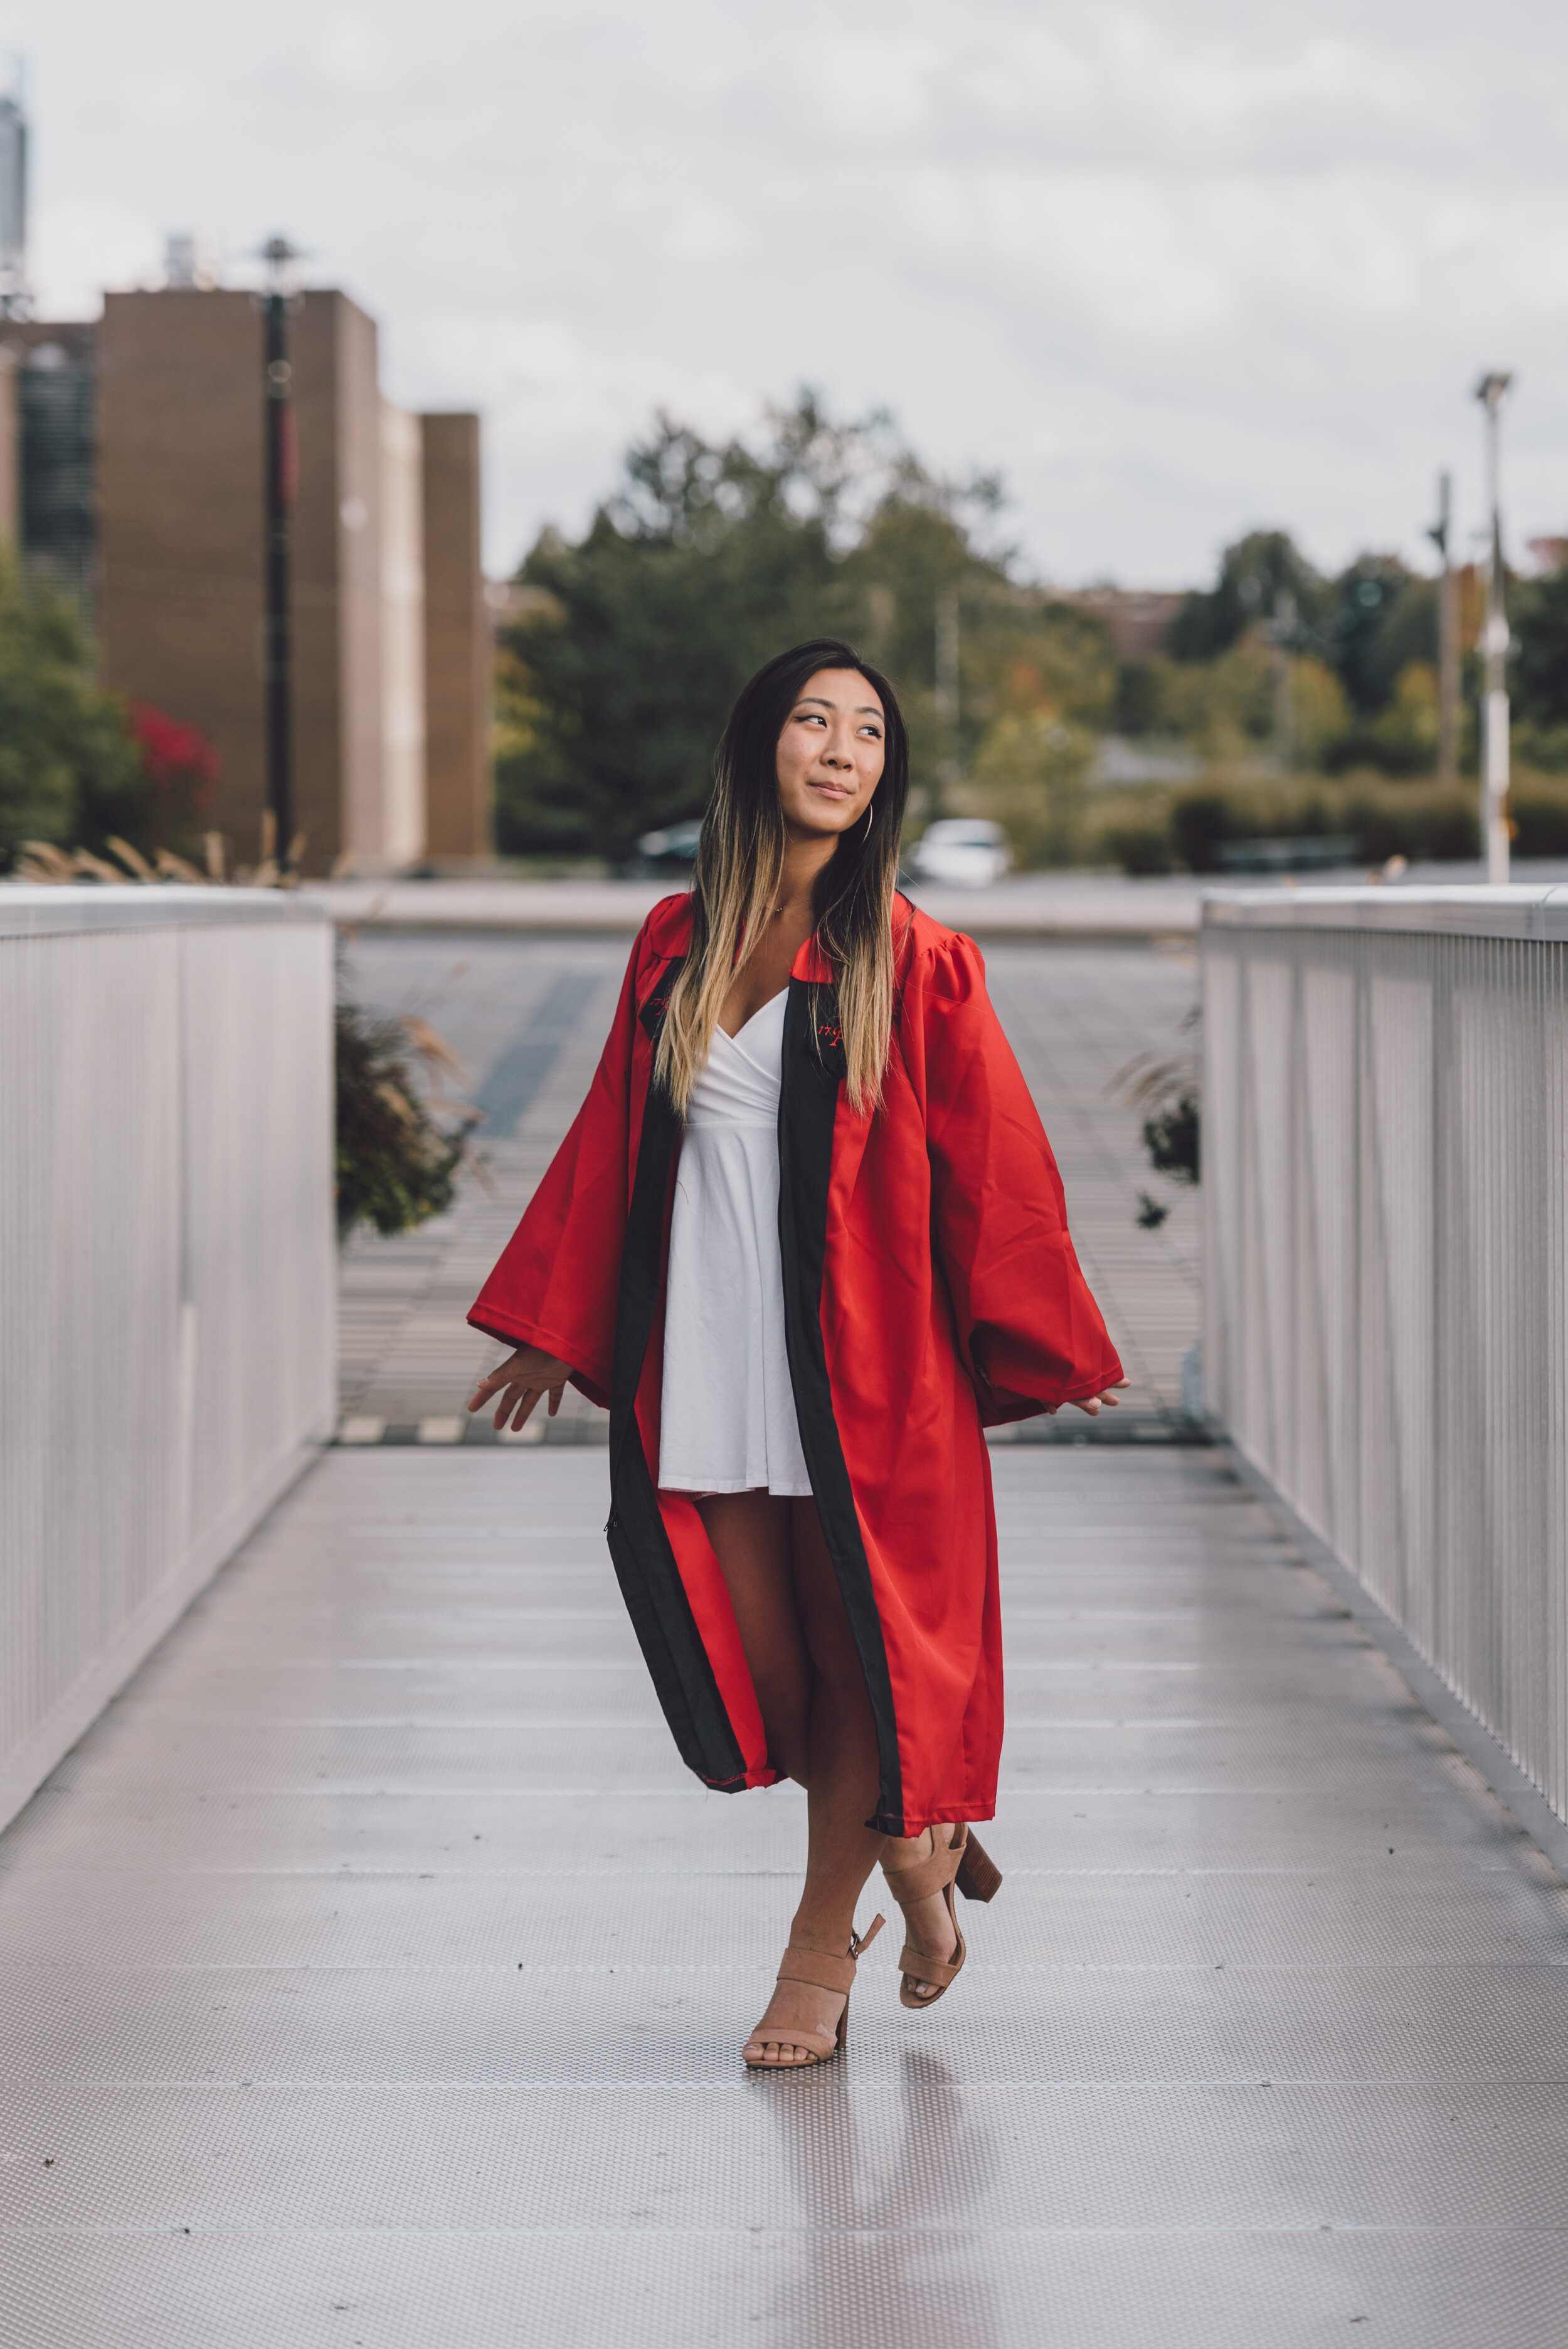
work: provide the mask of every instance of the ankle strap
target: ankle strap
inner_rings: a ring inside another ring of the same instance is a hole
[[[847,1995],[854,1983],[857,1960],[882,1927],[886,1920],[879,1913],[864,1935],[851,1936],[851,1951],[843,1956],[816,1951],[792,1943],[787,1950],[777,1973],[779,1981],[797,1981]]]
[[[886,1921],[884,1916],[879,1911],[863,1935],[852,1935],[850,1954],[852,1959],[857,1960],[878,1934]]]
[[[955,1878],[962,1864],[967,1833],[965,1826],[954,1826],[952,1841],[930,1856],[898,1868],[882,1861],[883,1874],[894,1897],[902,1906],[943,1891]]]
[[[787,1951],[778,1971],[778,1980],[805,1982],[829,1991],[848,1994],[855,1981],[856,1967],[852,1958],[824,1953],[791,1945]]]

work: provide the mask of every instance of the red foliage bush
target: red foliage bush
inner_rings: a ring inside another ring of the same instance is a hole
[[[143,771],[163,801],[181,799],[192,815],[207,812],[222,771],[219,750],[198,728],[180,722],[150,704],[133,701],[129,713],[130,728],[139,748]]]

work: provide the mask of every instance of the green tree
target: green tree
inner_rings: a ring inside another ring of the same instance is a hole
[[[1017,864],[1026,868],[1062,866],[1076,862],[1083,852],[1088,775],[1094,753],[1094,736],[1043,708],[1002,714],[988,730],[970,776],[962,789],[963,812],[982,814],[1004,824]]]
[[[930,780],[951,750],[937,721],[933,684],[936,598],[954,587],[968,610],[1006,585],[1007,558],[979,549],[975,535],[999,501],[995,482],[944,483],[924,471],[882,415],[839,426],[809,392],[770,420],[770,439],[759,450],[737,439],[719,447],[666,418],[626,456],[624,481],[575,545],[546,531],[517,574],[521,612],[503,637],[497,779],[498,839],[504,851],[626,856],[645,829],[701,812],[710,783],[712,754],[738,688],[772,654],[811,635],[843,635],[892,674],[907,708],[916,775]],[[985,722],[977,706],[963,720],[971,748]],[[974,669],[976,652],[961,625],[963,660]]]
[[[8,867],[22,842],[30,839],[100,848],[108,835],[119,833],[144,845],[149,793],[139,753],[121,704],[96,685],[89,647],[71,607],[62,598],[27,585],[10,550],[0,546],[0,863]]]
[[[1517,750],[1522,763],[1556,773],[1568,772],[1568,566],[1567,563],[1553,574],[1518,587],[1511,599],[1514,648],[1511,681],[1517,728]]]
[[[1236,646],[1250,628],[1280,614],[1286,595],[1292,599],[1298,625],[1311,629],[1325,615],[1327,597],[1323,579],[1284,531],[1253,532],[1224,551],[1215,588],[1188,595],[1171,627],[1167,648],[1172,659],[1182,662],[1209,662]]]
[[[1402,674],[1417,661],[1435,667],[1438,657],[1437,595],[1433,582],[1412,574],[1398,557],[1370,554],[1360,556],[1333,583],[1331,607],[1324,628],[1327,655],[1344,687],[1353,711],[1360,718],[1374,718],[1388,707]]]

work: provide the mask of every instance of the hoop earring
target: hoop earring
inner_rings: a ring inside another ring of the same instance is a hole
[[[874,813],[875,803],[874,799],[869,803],[862,835],[862,843],[869,839]]]

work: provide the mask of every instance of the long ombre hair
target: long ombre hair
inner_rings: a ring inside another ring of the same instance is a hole
[[[857,1113],[879,1106],[891,1040],[894,1001],[893,897],[908,786],[908,738],[902,713],[889,681],[841,641],[820,638],[775,657],[749,680],[737,699],[717,754],[714,791],[704,818],[696,864],[691,944],[670,996],[657,1050],[655,1077],[684,1117],[696,1076],[705,1067],[724,1000],[766,927],[782,874],[787,838],[778,784],[778,743],[790,712],[810,678],[822,669],[853,670],[865,678],[880,698],[884,716],[884,764],[868,811],[842,835],[814,885],[815,939],[832,967],[847,1068],[847,1101]]]

